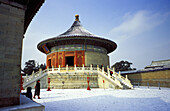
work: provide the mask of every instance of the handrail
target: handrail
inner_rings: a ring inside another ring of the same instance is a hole
[[[26,87],[30,84],[38,80],[47,75],[47,70],[41,72],[40,70],[38,74],[37,72],[36,75],[28,76],[27,76],[26,80],[23,85],[23,87]]]
[[[99,68],[98,72],[99,70],[99,74],[100,74],[106,78],[108,80],[113,83],[117,85],[118,87],[123,88],[123,86],[119,83],[121,82],[116,80],[118,79],[111,77],[110,76],[109,78],[108,73],[104,72]]]
[[[87,67],[75,67],[77,66],[73,67],[70,67],[66,66],[68,67],[56,68],[47,68],[47,69],[42,71],[42,70],[37,71],[39,72],[33,73],[31,74],[33,75],[27,76],[25,83],[25,84],[36,79],[37,78],[43,77],[42,75],[46,73],[48,76],[48,73],[63,73],[71,71],[72,72],[84,72],[82,73],[89,71],[87,72],[91,71],[96,72],[96,71],[101,73],[102,74],[107,75],[105,76],[109,79],[111,79],[115,82],[118,81],[123,84],[132,89],[133,87],[130,81],[126,78],[117,73],[113,70],[109,68],[108,67],[108,71],[112,71],[113,72],[112,76],[110,76],[110,72],[105,72],[104,70],[104,66],[101,70],[99,67],[91,67],[93,66]]]
[[[113,76],[116,75],[116,76],[120,81],[122,83],[132,89],[133,89],[133,86],[130,81],[126,78],[117,73],[113,70],[109,68],[109,71],[112,71],[114,73],[112,74]]]

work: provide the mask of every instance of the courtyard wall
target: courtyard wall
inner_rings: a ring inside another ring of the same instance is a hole
[[[141,71],[133,73],[126,73],[128,75],[128,79],[130,80],[133,85],[138,85],[138,84],[142,86],[148,86],[146,85],[152,86],[156,86],[157,88],[160,82],[160,86],[163,87],[170,87],[170,69],[161,69],[163,70],[159,70],[145,71]],[[125,74],[125,73],[123,74],[124,76]]]
[[[20,81],[21,65],[21,61],[22,45],[24,29],[24,22],[25,10],[21,8],[19,8],[3,3],[0,2],[0,53],[1,51],[0,56],[0,107],[14,105],[19,104],[20,88]]]

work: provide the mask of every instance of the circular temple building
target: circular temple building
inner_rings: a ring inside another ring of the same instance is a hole
[[[65,32],[57,36],[43,41],[39,43],[37,47],[38,47],[39,50],[47,55],[47,59],[46,61],[47,67],[52,67],[56,68],[61,67],[66,67],[67,64],[70,68],[70,66],[74,66],[76,65],[78,67],[85,66],[89,66],[92,64],[93,66],[97,66],[97,65],[101,66],[102,64],[105,68],[108,64],[109,66],[109,57],[110,56],[106,55],[114,51],[117,47],[116,43],[112,41],[93,34],[91,33],[82,26],[79,20],[79,15],[75,15],[75,20],[71,27]]]
[[[27,87],[35,84],[36,80],[41,79],[41,88],[47,88],[48,83],[48,91],[50,91],[50,88],[55,89],[68,89],[83,88],[87,88],[88,91],[91,88],[106,88],[123,89],[124,87],[134,89],[127,77],[125,78],[123,77],[112,69],[109,68],[109,58],[108,54],[114,51],[117,47],[116,43],[112,41],[98,36],[91,33],[84,28],[80,23],[79,19],[79,15],[75,15],[75,20],[71,27],[65,32],[55,37],[45,40],[41,42],[37,46],[39,50],[47,55],[46,63],[48,68],[44,71],[40,70],[40,71],[26,78],[23,87]]]

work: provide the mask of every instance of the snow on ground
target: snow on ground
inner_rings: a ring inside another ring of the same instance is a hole
[[[161,88],[161,90],[157,89],[159,88],[155,88],[139,87],[141,88],[136,88],[133,90],[127,90],[101,89],[91,89],[91,91],[89,91],[85,89],[52,89],[52,91],[46,91],[46,89],[41,89],[41,91],[40,95],[41,99],[35,99],[33,100],[45,106],[45,111],[170,111],[170,88]]]

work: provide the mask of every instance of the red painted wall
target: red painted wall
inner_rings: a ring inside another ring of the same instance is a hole
[[[54,67],[59,67],[60,64],[60,67],[65,67],[66,65],[65,57],[72,56],[74,56],[74,64],[77,66],[83,66],[83,63],[85,66],[85,51],[65,51],[61,52],[57,52],[47,55],[47,59],[46,61],[47,67],[53,66]]]

